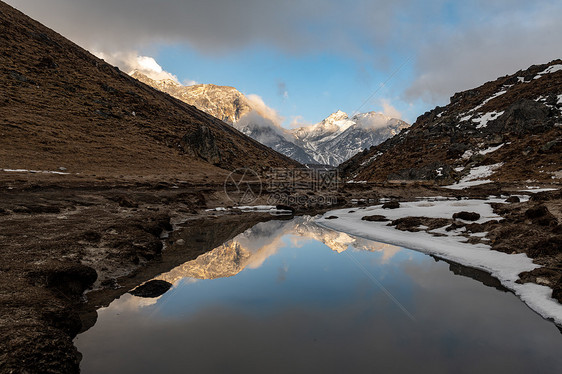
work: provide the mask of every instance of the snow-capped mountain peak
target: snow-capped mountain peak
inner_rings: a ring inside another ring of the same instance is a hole
[[[335,166],[367,148],[381,143],[409,125],[398,119],[394,119],[377,112],[372,112],[357,114],[350,118],[348,114],[339,109],[317,124],[291,130],[285,129],[261,112],[259,106],[233,87],[202,84],[191,86],[184,86],[172,80],[153,80],[139,72],[131,72],[133,77],[196,107],[228,123],[248,136],[275,150],[304,164],[323,164]]]
[[[343,132],[355,123],[349,118],[348,114],[340,110],[338,110],[329,116],[316,126],[321,126],[327,128],[329,127],[332,128],[337,125],[337,129]]]

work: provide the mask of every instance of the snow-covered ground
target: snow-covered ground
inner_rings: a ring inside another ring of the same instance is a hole
[[[489,165],[474,167],[470,170],[469,174],[462,178],[459,182],[452,185],[444,186],[442,188],[455,189],[463,189],[469,187],[489,183],[493,181],[486,179],[494,173],[494,171],[503,165],[503,163],[499,163],[497,164]]]
[[[355,236],[400,246],[433,255],[487,272],[501,281],[504,286],[512,291],[530,307],[542,316],[553,320],[562,326],[562,305],[551,297],[552,290],[548,287],[532,283],[520,284],[516,283],[519,273],[540,267],[524,254],[508,254],[492,250],[490,246],[485,244],[468,244],[466,237],[460,236],[462,230],[447,231],[442,228],[432,231],[447,235],[436,237],[424,231],[412,232],[398,230],[384,222],[361,221],[362,216],[375,215],[382,215],[390,219],[412,216],[436,218],[451,218],[454,213],[462,211],[478,212],[482,217],[476,222],[480,223],[500,217],[494,213],[489,203],[502,203],[504,199],[490,199],[488,200],[430,201],[421,201],[402,203],[398,209],[382,209],[382,205],[359,209],[343,209],[331,211],[316,220],[316,224]],[[337,219],[325,220],[329,216],[337,216]]]

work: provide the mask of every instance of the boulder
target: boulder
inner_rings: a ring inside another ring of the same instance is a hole
[[[460,219],[468,221],[478,221],[476,220],[480,219],[480,214],[474,212],[460,211],[462,212],[454,213],[453,215],[453,219]]]
[[[389,201],[391,202],[384,203],[382,206],[383,209],[396,209],[400,207],[400,205],[398,201]]]

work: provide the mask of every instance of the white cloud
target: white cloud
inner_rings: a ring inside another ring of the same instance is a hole
[[[383,114],[389,117],[394,118],[401,119],[403,114],[399,111],[393,106],[390,103],[387,99],[381,99],[381,104],[383,108]]]
[[[260,115],[265,118],[270,120],[274,124],[279,127],[283,123],[284,119],[276,110],[266,105],[262,98],[258,95],[254,94],[250,94],[246,96],[250,103],[250,106]]]
[[[388,73],[395,68],[390,62],[401,56],[412,55],[414,64],[413,81],[404,95],[405,103],[422,99],[433,104],[441,104],[455,92],[468,89],[535,63],[544,63],[561,56],[560,44],[562,4],[561,0],[476,0],[468,2],[396,0],[349,1],[343,12],[341,0],[275,1],[253,0],[169,0],[165,1],[149,0],[6,0],[12,5],[87,48],[112,55],[114,51],[145,50],[156,45],[183,45],[202,53],[215,55],[239,51],[256,45],[287,53],[326,53],[354,59],[360,68],[374,64],[376,69]],[[282,98],[289,91],[281,90]]]
[[[408,101],[420,99],[432,104],[445,104],[454,93],[477,87],[486,82],[528,67],[534,64],[542,64],[561,57],[560,40],[562,33],[562,23],[557,15],[562,13],[562,3],[551,4],[547,1],[527,3],[536,7],[525,8],[513,6],[505,2],[506,8],[497,9],[501,4],[489,2],[489,7],[498,12],[483,13],[478,21],[462,25],[453,30],[442,30],[426,40],[417,47],[417,56],[415,66],[415,78],[403,97]]]
[[[303,127],[308,127],[314,125],[310,123],[306,123],[303,116],[299,115],[292,117],[290,122],[288,126],[291,130],[292,129]]]
[[[94,54],[109,63],[117,66],[121,69],[128,73],[136,70],[154,80],[161,80],[168,79],[180,83],[176,76],[166,71],[158,64],[154,58],[146,56],[141,56],[136,52],[118,52],[109,54],[101,52],[95,52]]]

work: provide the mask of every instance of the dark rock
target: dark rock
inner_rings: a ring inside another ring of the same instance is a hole
[[[131,294],[138,297],[151,298],[155,298],[160,296],[166,292],[171,288],[172,284],[168,282],[161,280],[151,280],[129,292]]]
[[[550,256],[557,255],[562,253],[562,236],[558,235],[549,238],[541,240],[531,247],[528,251],[529,256],[533,258],[543,256]]]
[[[445,230],[446,230],[447,232],[452,231],[466,226],[462,224],[460,224],[453,222],[451,225],[447,226]]]
[[[543,205],[539,205],[528,209],[525,213],[525,217],[532,220],[535,223],[542,226],[555,226],[559,224],[555,216]]]
[[[390,225],[396,226],[397,229],[404,231],[413,231],[411,232],[419,231],[419,226],[422,225],[422,220],[418,217],[403,217],[405,218],[400,218],[392,221]]]
[[[462,143],[455,143],[450,145],[447,151],[447,157],[453,159],[457,159],[461,157],[464,153],[464,152],[470,148],[468,144]]]
[[[528,209],[525,213],[525,216],[530,219],[534,219],[542,217],[548,214],[549,212],[545,205],[539,205]]]
[[[84,291],[93,285],[97,278],[97,273],[93,268],[77,263],[55,263],[49,264],[44,268],[30,272],[30,277],[34,283],[38,283],[50,288],[56,289],[65,295],[72,297],[80,297]]]
[[[365,216],[360,219],[366,221],[378,222],[382,222],[389,221],[385,216],[381,215],[372,215],[368,216]]]
[[[549,201],[558,199],[562,199],[562,189],[558,189],[560,190],[552,191],[544,191],[536,193],[531,196],[530,201],[537,202]]]
[[[48,56],[43,56],[45,57],[42,57],[37,65],[38,68],[47,69],[54,69],[58,68],[58,64],[56,63],[52,57]]]
[[[82,234],[82,239],[83,239],[90,242],[98,242],[101,240],[102,236],[100,233],[93,231],[87,231]]]
[[[339,217],[332,215],[333,216],[329,216],[324,219],[330,220],[334,219],[338,219]]]
[[[117,198],[117,203],[122,207],[133,208],[137,208],[138,206],[139,205],[130,198],[125,196],[121,196]]]
[[[479,219],[480,219],[480,214],[474,212],[460,211],[462,212],[454,213],[453,215],[453,219],[460,219],[468,221],[475,221]]]
[[[511,105],[497,120],[490,122],[488,126],[484,128],[491,133],[509,132],[508,131],[516,133],[529,133],[544,129],[547,127],[545,124],[550,112],[548,107],[547,107],[542,103],[527,99],[522,99]]]
[[[400,207],[400,205],[398,201],[391,201],[383,204],[382,207],[384,209],[396,209]]]
[[[219,149],[215,141],[215,138],[208,126],[201,125],[194,131],[187,133],[182,139],[180,145],[185,151],[216,165],[220,163],[222,159],[220,153]]]
[[[520,198],[516,196],[511,196],[506,199],[507,204],[508,203],[518,203],[520,202]]]

